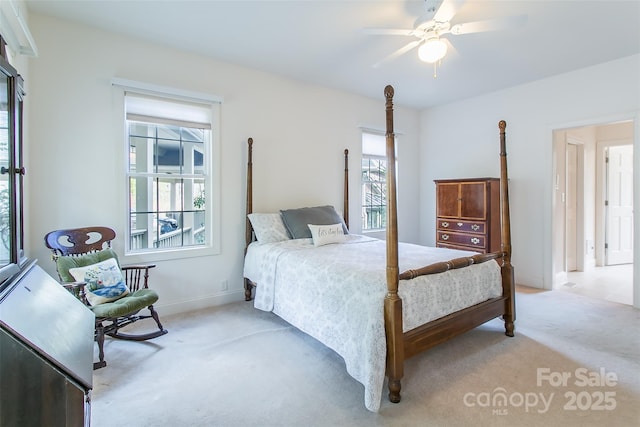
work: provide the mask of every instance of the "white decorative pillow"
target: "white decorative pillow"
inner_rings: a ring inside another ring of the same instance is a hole
[[[130,292],[125,282],[117,262],[113,257],[104,261],[84,267],[69,268],[69,273],[78,281],[86,282],[85,291],[87,299],[92,306],[116,300],[126,295]]]
[[[340,243],[345,241],[345,237],[343,228],[342,224],[322,225],[316,225],[308,224],[309,229],[310,229],[314,245],[315,246],[320,246],[332,243]]]
[[[287,240],[291,240],[282,219],[280,213],[252,213],[248,215],[257,239],[259,243],[272,243]]]

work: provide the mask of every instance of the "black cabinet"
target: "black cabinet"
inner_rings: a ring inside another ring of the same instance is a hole
[[[94,316],[92,312],[36,264],[32,261],[15,280],[0,293],[0,426],[34,426],[63,427],[89,425],[90,392],[92,387]]]

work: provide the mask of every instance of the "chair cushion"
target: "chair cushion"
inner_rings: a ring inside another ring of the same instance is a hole
[[[72,282],[76,280],[69,271],[72,268],[84,267],[112,258],[118,260],[117,254],[113,249],[109,248],[100,251],[78,256],[61,256],[56,258],[56,267],[61,280],[64,282]]]
[[[69,273],[73,276],[75,280],[86,282],[85,291],[86,297],[89,303],[93,306],[116,300],[128,294],[129,290],[115,258],[108,258],[106,260],[86,266],[80,267],[70,268]]]
[[[92,310],[97,318],[106,318],[123,316],[136,313],[140,310],[153,304],[159,299],[158,295],[154,290],[148,289],[142,289],[116,300],[91,307]]]

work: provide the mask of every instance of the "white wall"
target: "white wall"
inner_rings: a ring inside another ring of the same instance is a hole
[[[159,262],[153,274],[153,285],[160,293],[159,309],[162,314],[184,311],[242,298],[242,277],[245,219],[246,139],[254,137],[254,211],[273,212],[279,209],[329,203],[342,210],[343,150],[347,147],[351,153],[351,224],[353,232],[359,232],[359,154],[361,150],[361,125],[383,130],[385,124],[383,87],[379,99],[371,99],[307,84],[93,29],[53,18],[33,14],[30,18],[31,29],[40,51],[39,57],[31,61],[28,101],[30,109],[26,188],[30,204],[27,227],[28,255],[40,259],[39,264],[55,277],[55,270],[43,242],[44,233],[54,229],[102,224],[113,227],[123,237],[125,226],[124,142],[118,117],[113,115],[122,109],[117,92],[109,82],[116,77],[222,96],[224,100],[221,111],[222,242],[221,255]],[[396,126],[402,133],[399,144],[401,190],[399,194],[400,238],[409,241],[418,239],[418,213],[415,204],[418,194],[418,144],[419,112],[396,107]],[[219,291],[222,280],[228,280],[229,292]],[[122,255],[124,245],[119,241],[115,248]]]
[[[433,179],[458,177],[499,176],[499,151],[498,122],[501,118],[507,121],[507,149],[509,165],[513,255],[517,283],[534,287],[551,289],[551,245],[552,131],[556,129],[596,124],[627,119],[640,120],[640,55],[629,57],[505,90],[427,110],[421,113],[420,157],[421,161],[421,244],[434,244],[435,204]],[[640,174],[636,174],[634,184],[638,195]],[[637,131],[634,136],[635,153],[639,144],[639,136]],[[636,267],[635,288],[638,295],[638,272]],[[639,217],[636,211],[636,231]]]

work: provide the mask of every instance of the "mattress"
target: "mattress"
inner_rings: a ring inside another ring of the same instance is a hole
[[[257,309],[271,311],[297,328],[315,338],[338,353],[344,359],[348,373],[363,385],[365,406],[373,412],[379,409],[385,375],[386,346],[383,311],[384,298],[387,293],[386,278],[386,242],[361,235],[347,234],[344,242],[315,247],[311,239],[296,239],[264,244],[256,242],[249,245],[245,259],[244,276],[257,284],[254,303]],[[400,281],[398,292],[403,301],[403,330],[406,332],[428,322],[465,308],[502,295],[501,273],[497,262],[490,261],[456,270]],[[400,242],[398,250],[400,272],[477,253],[450,249],[427,247]]]

